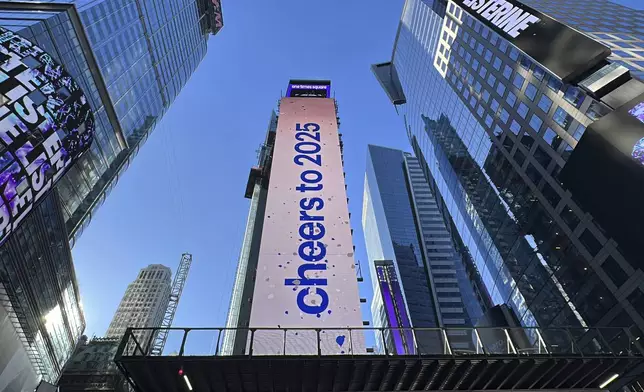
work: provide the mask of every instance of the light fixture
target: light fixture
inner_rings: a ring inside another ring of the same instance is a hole
[[[615,373],[606,380],[601,384],[600,384],[599,388],[602,389],[619,377],[619,374]]]
[[[186,384],[189,390],[192,391],[193,389],[189,379],[188,379],[187,375],[184,374],[183,377]]]

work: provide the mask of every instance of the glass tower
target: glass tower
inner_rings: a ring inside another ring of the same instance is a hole
[[[219,0],[176,0],[157,2],[146,0],[97,0],[70,2],[4,2],[0,11],[0,25],[22,36],[42,48],[67,70],[86,95],[96,120],[95,139],[88,152],[84,154],[0,248],[0,300],[7,316],[0,325],[3,342],[10,337],[19,343],[15,350],[0,352],[0,389],[10,391],[33,389],[38,378],[55,383],[84,329],[84,320],[71,256],[70,247],[89,223],[93,212],[100,206],[206,53],[208,36],[215,34],[223,27]]]
[[[617,242],[585,211],[574,201],[574,195],[563,187],[557,176],[590,123],[611,111],[609,107],[589,96],[579,87],[563,83],[453,3],[428,0],[406,0],[391,62],[374,66],[376,75],[394,103],[431,189],[445,207],[495,304],[507,303],[524,326],[628,326],[636,338],[644,326],[644,287],[641,261],[626,258]],[[583,4],[592,10],[610,5],[617,13],[601,13],[602,22],[589,21],[585,9],[582,17],[576,1],[526,1],[546,14],[553,3],[559,10],[552,16],[581,29],[594,27],[594,37],[606,42],[597,29],[636,54],[642,51],[642,13],[602,1]],[[642,71],[641,64],[614,50],[614,54],[636,76]],[[608,337],[616,342],[625,337],[620,334]],[[618,14],[630,18],[618,23]]]
[[[462,327],[474,325],[482,314],[483,308],[476,296],[465,268],[468,259],[458,241],[449,229],[449,216],[445,217],[425,178],[419,160],[399,150],[369,145],[363,207],[363,227],[374,293],[372,312],[375,326],[400,328],[419,327]],[[413,337],[402,332],[392,331],[387,338],[395,353],[414,353]],[[418,349],[432,351],[441,341],[435,333],[416,331],[415,336]],[[452,344],[458,348],[468,348],[471,341],[468,336],[463,339],[451,336]]]
[[[70,72],[90,98],[97,121],[96,140],[89,154],[70,170],[58,187],[63,205],[63,211],[72,244],[89,222],[92,212],[102,204],[120,176],[125,171],[151,131],[162,117],[205,55],[207,47],[208,36],[216,34],[222,27],[220,1],[194,0],[175,0],[160,2],[144,0],[106,0],[96,1],[83,0],[74,3],[75,9],[70,3],[57,2],[40,5],[22,4],[0,11],[0,24],[43,47]]]

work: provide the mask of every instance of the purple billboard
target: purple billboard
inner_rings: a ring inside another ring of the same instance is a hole
[[[391,334],[390,338],[393,344],[394,353],[401,355],[410,354],[415,354],[415,348],[414,333],[411,327],[411,322],[407,312],[405,302],[400,285],[398,281],[395,269],[391,261],[385,261],[383,262],[378,262],[375,267],[382,297],[384,308]]]
[[[91,109],[83,92],[69,74],[44,51],[27,40],[8,30],[0,27],[0,222],[0,243],[4,242],[8,236],[27,215],[36,203],[42,199],[73,163],[87,150],[93,139],[94,119]]]

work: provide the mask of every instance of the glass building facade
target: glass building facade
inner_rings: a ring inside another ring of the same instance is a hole
[[[372,312],[375,326],[401,328],[416,327],[461,327],[474,325],[484,310],[475,294],[472,283],[467,274],[463,256],[457,249],[459,241],[453,235],[423,173],[419,160],[399,150],[369,145],[363,204],[363,227],[374,293]],[[389,332],[388,340],[396,353],[413,353],[413,339],[402,332]],[[415,338],[419,350],[431,350],[442,341],[436,333],[416,331]],[[471,338],[454,336],[449,340],[458,348],[467,348],[471,343]]]
[[[142,0],[82,0],[77,2],[65,1],[35,2],[3,2],[0,12],[0,25],[22,36],[42,48],[64,67],[79,85],[87,97],[96,120],[95,139],[88,152],[82,156],[0,249],[0,299],[10,321],[2,324],[0,334],[18,339],[24,352],[30,363],[24,377],[16,377],[3,391],[33,389],[33,374],[49,382],[56,382],[63,366],[71,354],[84,328],[84,322],[71,254],[70,247],[89,223],[93,212],[100,206],[206,53],[208,36],[217,33],[222,27],[221,8],[218,0],[176,0],[157,2]],[[7,379],[2,367],[12,362],[0,361],[0,387]]]
[[[507,303],[524,326],[628,326],[637,338],[644,327],[644,288],[641,261],[627,259],[620,250],[620,246],[593,218],[576,203],[571,192],[563,188],[557,176],[590,123],[612,110],[589,96],[577,86],[564,84],[503,39],[452,3],[428,0],[406,0],[391,62],[407,102],[398,104],[397,109],[413,148],[432,190],[448,212],[495,305]],[[603,12],[602,17],[613,21],[601,24],[604,34],[630,39],[622,41],[633,45],[636,53],[641,53],[641,13],[610,3],[612,9],[629,16],[631,21],[622,26],[617,14]],[[582,15],[575,1],[526,1],[537,9],[549,13],[541,4],[555,4],[561,16],[552,15],[567,24],[567,16]],[[624,57],[620,60],[636,77],[642,66]],[[597,25],[587,19],[570,22],[577,27]],[[621,334],[608,337],[616,342],[623,338]],[[593,9],[601,1],[583,5]],[[631,29],[628,33],[618,32],[617,27]]]
[[[57,194],[53,193],[41,202],[0,248],[0,302],[7,316],[4,322],[0,324],[0,335],[5,336],[0,353],[0,389],[7,392],[32,390],[39,379],[54,383],[60,375],[65,364],[71,355],[85,327],[85,322],[65,226]],[[17,342],[19,347],[11,348]],[[27,355],[14,355],[23,352]]]
[[[218,1],[196,0],[176,0],[160,2],[136,0],[83,0],[74,3],[57,1],[40,5],[22,5],[0,11],[0,25],[7,28],[40,45],[67,69],[90,98],[97,122],[96,139],[89,154],[70,170],[57,188],[61,195],[63,210],[72,244],[89,222],[91,215],[102,203],[158,122],[162,117],[205,55],[209,35],[217,33],[221,28],[221,8]]]

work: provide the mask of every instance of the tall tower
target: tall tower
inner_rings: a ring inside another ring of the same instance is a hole
[[[474,289],[476,280],[470,281],[467,269],[474,269],[463,249],[459,238],[451,228],[451,221],[443,215],[444,210],[435,197],[424,176],[418,159],[399,150],[370,145],[368,151],[363,207],[363,228],[374,292],[372,311],[375,327],[406,328],[466,327],[474,325],[481,315],[486,302],[477,300]],[[416,348],[422,352],[433,352],[440,343],[440,337],[417,330],[414,337],[399,331],[391,331],[388,337],[389,343],[388,352],[413,354]],[[454,336],[450,340],[455,347],[462,349],[469,348],[471,341]]]
[[[208,38],[222,28],[221,6],[218,0],[174,0],[159,2],[144,0],[81,0],[68,2],[0,2],[0,26],[43,48],[55,63],[61,64],[85,94],[95,119],[94,140],[85,154],[60,179],[51,192],[41,197],[39,202],[0,248],[0,299],[8,320],[0,323],[1,347],[14,347],[3,339],[14,339],[18,344],[12,362],[0,360],[0,389],[8,391],[34,389],[38,377],[55,383],[85,326],[70,248],[128,167],[155,126],[161,119],[206,53]],[[4,96],[17,85],[3,74],[0,94]],[[4,110],[1,133],[10,132],[11,119]],[[34,56],[26,56],[24,65],[30,68],[39,65]],[[41,102],[43,95],[35,93],[28,96],[34,103]],[[32,149],[34,156],[21,162],[43,161]],[[26,51],[26,45],[11,43],[18,50]],[[0,150],[10,149],[5,140],[0,144]],[[9,44],[6,34],[2,34],[2,44]],[[34,135],[31,145],[37,145],[38,135]],[[60,90],[64,97],[74,91]],[[27,188],[22,186],[17,189],[21,195]],[[25,206],[21,201],[15,207]],[[7,197],[14,197],[10,190]]]
[[[107,330],[106,337],[122,337],[128,327],[136,328],[155,327],[160,327],[169,302],[171,287],[171,271],[168,267],[157,264],[152,264],[140,270],[137,277],[128,287]],[[142,338],[141,342],[147,342],[148,335],[140,334],[136,339]]]
[[[266,146],[267,151],[262,153],[262,167],[252,168],[247,193],[253,200],[228,319],[228,326],[259,328],[254,334],[255,351],[275,354],[283,351],[298,352],[316,347],[315,328],[362,327],[362,321],[343,169],[342,146],[339,133],[336,102],[330,95],[330,81],[291,80],[285,97],[280,100],[277,122],[271,121]],[[352,341],[346,330],[335,330],[321,337],[321,351],[342,353],[349,352],[349,340],[356,352],[365,350],[363,337],[356,333]],[[311,329],[309,334],[304,333],[299,344],[309,342],[298,348],[278,343],[282,332],[260,330],[277,327],[288,328],[302,327]],[[225,349],[232,348],[235,353],[244,352],[247,338],[241,331],[226,334]]]
[[[644,269],[640,252],[642,203],[626,203],[630,196],[623,183],[640,184],[634,195],[641,195],[640,169],[614,170],[600,178],[593,175],[598,168],[579,164],[584,155],[601,168],[632,167],[636,153],[634,135],[644,136],[637,114],[644,97],[644,85],[641,81],[642,13],[607,1],[524,1],[406,0],[391,61],[374,66],[375,73],[401,118],[401,127],[408,137],[425,177],[443,203],[478,270],[494,304],[507,304],[523,326],[631,327],[628,332],[618,332],[614,338],[639,340],[644,329]],[[606,140],[619,139],[626,152],[612,153],[592,146],[600,124],[609,123]],[[625,197],[603,197],[612,192]],[[629,381],[621,379],[612,388]],[[639,230],[624,233],[626,227]],[[638,217],[635,225],[628,217]]]

